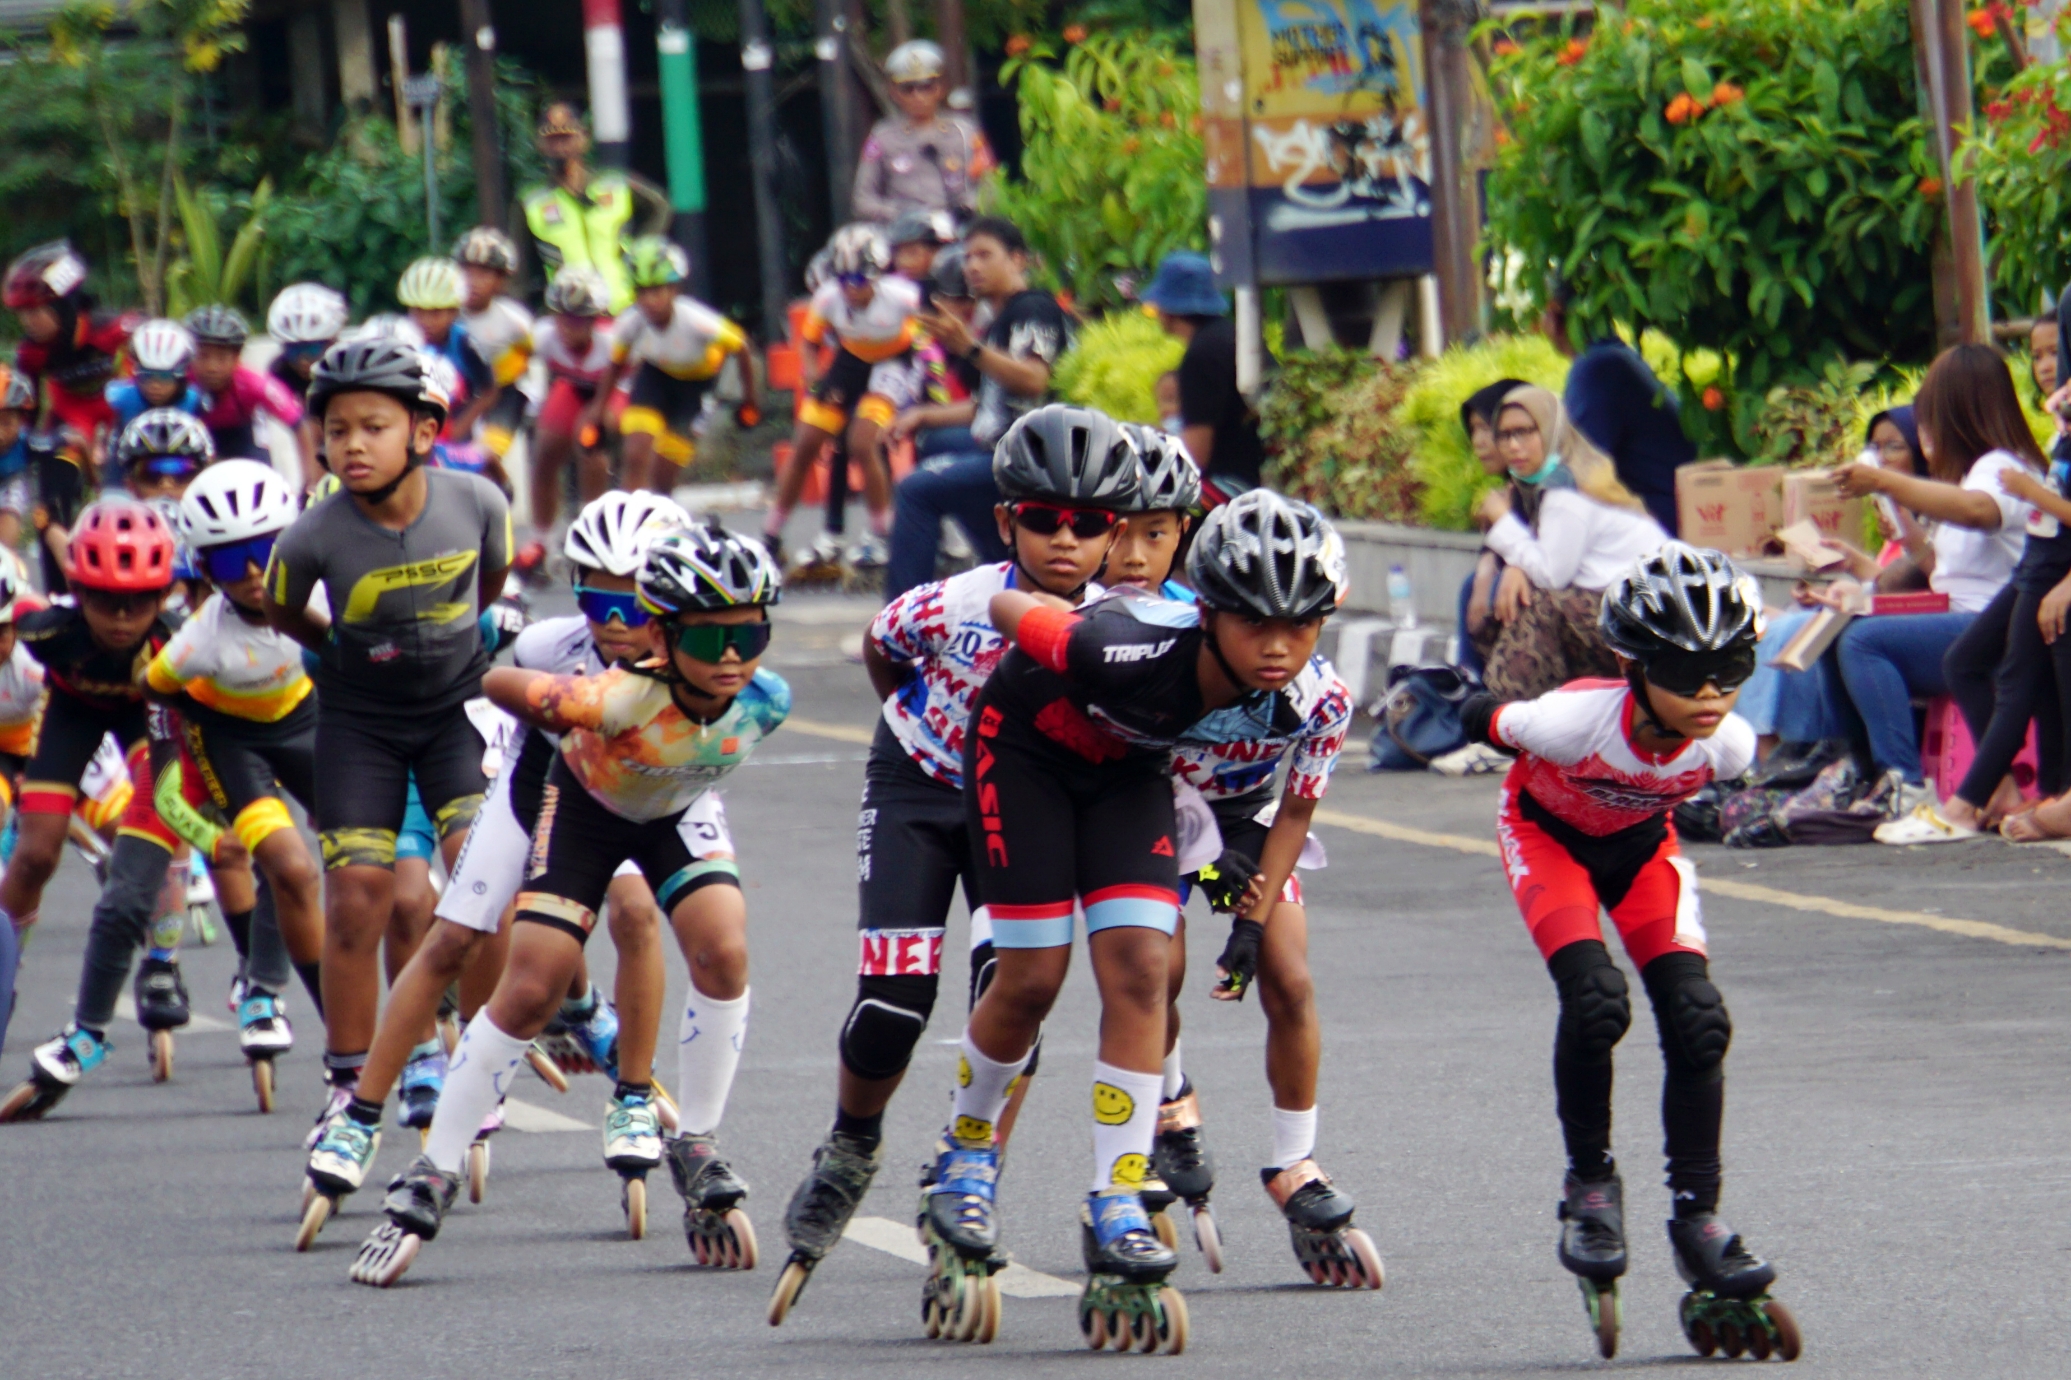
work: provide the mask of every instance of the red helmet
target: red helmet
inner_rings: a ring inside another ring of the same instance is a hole
[[[60,239],[34,247],[24,252],[8,265],[0,292],[8,309],[19,309],[48,305],[67,296],[83,285],[87,276],[87,264],[67,240]]]
[[[128,498],[106,498],[89,505],[80,515],[71,531],[67,552],[67,580],[74,587],[117,593],[154,592],[169,589],[173,579],[175,540],[163,519],[149,506]]]

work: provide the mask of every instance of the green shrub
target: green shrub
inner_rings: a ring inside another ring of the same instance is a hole
[[[1299,352],[1287,360],[1261,400],[1261,431],[1272,453],[1270,482],[1278,489],[1346,518],[1409,522],[1417,521],[1419,482],[1412,469],[1413,438],[1394,416],[1418,371],[1417,363],[1384,363],[1358,351]]]
[[[1396,422],[1409,430],[1413,438],[1412,471],[1421,486],[1419,512],[1424,524],[1447,530],[1469,531],[1474,504],[1500,481],[1486,476],[1460,424],[1460,406],[1477,390],[1502,378],[1518,378],[1561,393],[1569,362],[1542,335],[1492,337],[1474,345],[1450,349],[1420,370],[1396,412]]]
[[[1161,420],[1154,395],[1158,377],[1177,368],[1185,345],[1163,331],[1156,321],[1138,311],[1123,309],[1079,330],[1073,348],[1058,364],[1054,387],[1065,400],[1099,409],[1118,419],[1157,425]]]

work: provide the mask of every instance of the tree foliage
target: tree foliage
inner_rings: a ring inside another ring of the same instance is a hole
[[[2071,183],[2071,63],[2035,64],[1996,91],[1987,91],[1971,139],[1960,155],[1977,178],[1980,199],[1990,218],[1991,268],[2001,307],[2012,316],[2025,316],[2038,310],[2045,293],[2054,298],[2071,278],[2071,201],[2065,190]]]
[[[1816,379],[1834,358],[1909,360],[1926,357],[1933,343],[1930,250],[1943,213],[1940,184],[1917,109],[1907,0],[1713,0],[1699,8],[1676,0],[1635,0],[1622,12],[1607,9],[1587,36],[1568,25],[1522,42],[1498,36],[1494,76],[1509,139],[1489,185],[1490,243],[1560,276],[1573,292],[1569,327],[1578,343],[1621,323],[1633,329],[1656,328],[1685,347],[1717,350],[1729,364],[1712,393],[1680,378],[1686,423],[1707,453],[1755,451],[1755,422],[1772,386]],[[1525,290],[1542,294],[1536,273],[1526,274]]]

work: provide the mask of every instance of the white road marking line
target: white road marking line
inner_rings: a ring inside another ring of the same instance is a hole
[[[1991,940],[2013,946],[2071,950],[2071,938],[2014,929],[1991,923],[1946,917],[1921,911],[1893,910],[1705,876],[1699,880],[1701,889],[1716,895],[1840,917],[1927,928],[1946,933]],[[1481,856],[1500,856],[1494,840],[1429,831],[1342,811],[1319,809],[1314,816],[1314,822],[1375,836]]]
[[[582,1132],[594,1131],[597,1125],[568,1116],[513,1096],[505,1098],[504,1107],[505,1126],[509,1129],[531,1133]]]
[[[851,1219],[845,1232],[845,1238],[912,1263],[926,1266],[927,1252],[920,1244],[913,1226],[877,1216],[862,1216]],[[1018,1298],[1078,1297],[1082,1289],[1078,1284],[1012,1263],[997,1276],[1002,1294]]]
[[[189,1021],[185,1026],[177,1028],[175,1033],[220,1033],[233,1031],[237,1028],[233,1023],[191,1011]],[[118,997],[115,1008],[116,1016],[134,1023],[138,1022],[138,1014],[132,995],[123,995]]]

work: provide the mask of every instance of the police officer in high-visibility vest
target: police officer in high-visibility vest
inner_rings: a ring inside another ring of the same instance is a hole
[[[540,151],[553,170],[554,183],[523,192],[520,207],[537,253],[549,275],[563,265],[586,265],[601,275],[608,289],[610,308],[615,314],[631,304],[635,293],[623,261],[623,244],[634,236],[665,232],[673,215],[665,192],[643,179],[621,169],[592,170],[585,161],[590,146],[589,135],[573,105],[557,101],[544,109],[537,134]]]

